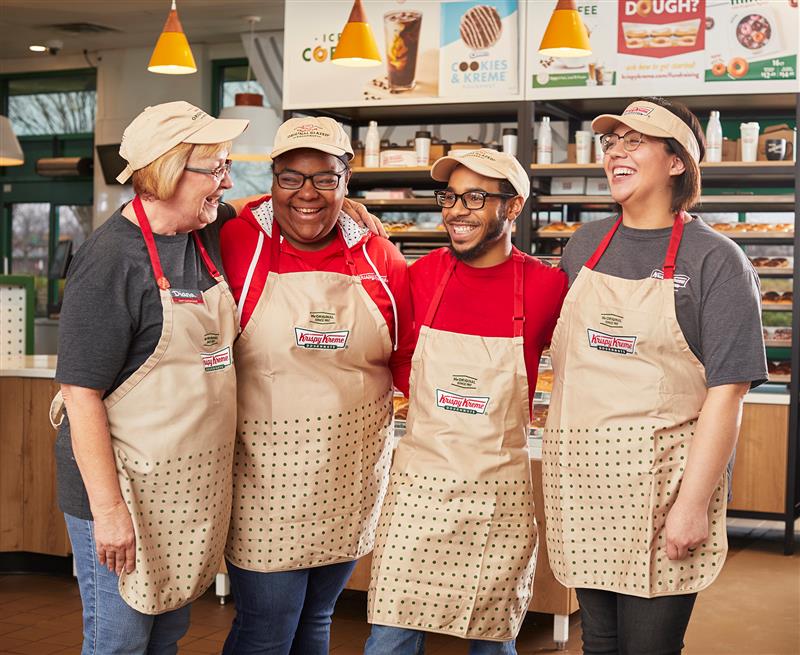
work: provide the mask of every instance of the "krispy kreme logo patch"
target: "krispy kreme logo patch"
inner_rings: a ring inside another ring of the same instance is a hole
[[[328,350],[341,349],[346,347],[349,334],[349,330],[325,332],[312,330],[295,326],[296,345],[300,347],[311,349],[326,349]]]
[[[232,364],[232,358],[230,345],[215,352],[211,353],[201,353],[201,356],[205,372],[211,372],[224,369]]]
[[[628,107],[622,114],[624,116],[632,115],[645,117],[650,115],[653,111],[653,107],[639,106]]]
[[[437,407],[450,411],[472,414],[485,414],[491,397],[473,396],[468,396],[454,393],[436,388],[436,397]]]
[[[634,354],[637,337],[612,335],[588,328],[587,330],[588,340],[590,347],[598,350],[616,353],[625,355]]]

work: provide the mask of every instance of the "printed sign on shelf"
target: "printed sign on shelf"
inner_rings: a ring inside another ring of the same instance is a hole
[[[634,96],[652,94],[667,95],[716,93],[765,93],[798,92],[797,62],[800,15],[796,0],[578,0],[578,9],[589,32],[593,54],[582,58],[558,58],[539,55],[537,49],[546,25],[539,10],[527,12],[527,40],[526,97],[530,99]],[[550,9],[554,8],[557,0],[551,0]]]
[[[363,4],[383,61],[380,67],[339,67],[330,61],[352,6],[352,0],[287,0],[285,12],[285,34],[292,36],[284,41],[284,108],[292,109],[390,104],[424,104],[433,101],[452,102],[461,99],[509,100],[520,99],[520,16],[518,0],[447,1],[423,0],[366,0]]]

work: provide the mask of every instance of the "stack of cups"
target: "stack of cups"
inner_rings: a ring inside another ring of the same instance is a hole
[[[582,130],[575,133],[576,153],[576,164],[589,164],[591,160],[592,134],[591,132]]]
[[[756,122],[740,123],[741,145],[741,160],[744,162],[755,162],[757,158],[759,135],[760,128],[759,123]]]

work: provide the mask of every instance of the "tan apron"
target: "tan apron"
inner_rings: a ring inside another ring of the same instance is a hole
[[[536,559],[537,539],[527,438],[530,415],[527,378],[523,347],[523,256],[514,253],[514,338],[483,337],[442,331],[430,327],[456,262],[454,258],[430,305],[413,358],[407,431],[396,449],[389,488],[378,530],[368,599],[368,622],[441,633],[472,639],[506,641],[516,637],[530,601]]]
[[[234,466],[234,501],[225,557],[242,569],[266,572],[308,568],[356,559],[372,551],[376,525],[387,485],[392,448],[392,378],[388,365],[392,344],[384,317],[363,287],[341,229],[336,227],[350,275],[319,271],[279,274],[281,232],[276,220],[271,223],[271,252],[267,282],[253,313],[235,346],[239,378],[238,401],[238,428]],[[251,267],[255,267],[263,240],[262,233]]]
[[[680,214],[675,220],[662,279],[628,280],[593,271],[621,222],[620,218],[579,274],[567,296],[552,340],[551,351],[555,377],[543,447],[543,480],[548,553],[554,576],[568,587],[593,588],[642,597],[692,593],[707,587],[721,571],[727,549],[725,522],[727,476],[719,481],[708,510],[710,534],[708,540],[681,562],[667,559],[664,523],[679,490],[695,425],[707,393],[703,366],[692,353],[680,329],[675,312],[674,268],[684,224]]]
[[[235,422],[236,376],[233,364],[232,345],[238,331],[235,302],[226,284],[195,233],[191,233],[205,266],[217,284],[205,291],[172,288],[163,273],[151,228],[139,197],[132,202],[148,250],[163,309],[163,328],[157,345],[150,358],[104,400],[122,495],[131,513],[136,539],[136,568],[131,574],[121,573],[119,580],[120,595],[131,608],[146,614],[159,614],[185,606],[206,591],[213,581],[222,557],[230,513]],[[51,421],[55,420],[64,403],[58,395],[51,406]]]

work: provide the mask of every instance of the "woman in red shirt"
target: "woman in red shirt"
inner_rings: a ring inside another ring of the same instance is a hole
[[[289,119],[278,129],[273,150],[273,194],[247,204],[237,219],[227,222],[221,233],[222,258],[238,307],[242,331],[235,348],[238,382],[238,429],[234,466],[234,500],[226,556],[237,613],[224,653],[253,652],[327,654],[332,608],[358,559],[372,550],[375,528],[386,489],[392,450],[392,408],[393,380],[405,393],[413,341],[410,293],[405,260],[389,241],[374,236],[342,212],[353,152],[346,134],[337,121],[323,117]]]

